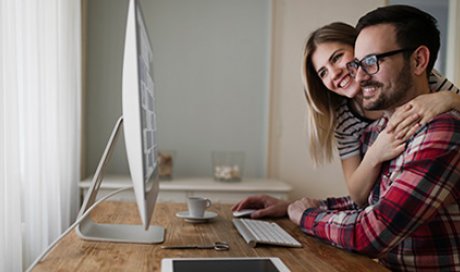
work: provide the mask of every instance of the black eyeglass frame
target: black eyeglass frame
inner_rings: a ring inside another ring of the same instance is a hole
[[[403,49],[399,49],[386,52],[378,54],[373,54],[365,56],[362,60],[355,59],[351,61],[346,64],[348,70],[350,74],[353,78],[356,76],[356,73],[358,70],[360,66],[366,74],[371,75],[378,73],[379,69],[380,69],[379,64],[380,59],[401,53],[406,52],[414,51],[416,48],[401,48]],[[376,66],[376,70],[372,72],[369,72],[367,67],[370,67],[370,65],[366,66],[361,63],[369,62],[370,60],[374,60]]]

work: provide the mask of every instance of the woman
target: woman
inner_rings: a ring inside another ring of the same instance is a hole
[[[434,93],[420,96],[401,107],[393,114],[386,129],[379,136],[375,142],[362,158],[359,150],[360,146],[359,139],[363,131],[372,121],[381,117],[381,112],[370,112],[363,109],[360,102],[359,87],[350,75],[346,67],[347,63],[354,59],[354,45],[357,35],[353,27],[343,23],[332,23],[316,30],[310,36],[306,44],[302,69],[302,74],[308,106],[310,152],[316,163],[320,163],[331,160],[336,140],[347,185],[351,198],[343,201],[352,201],[359,206],[366,205],[369,193],[380,170],[381,163],[397,156],[404,151],[405,141],[409,138],[424,124],[428,122],[438,114],[453,109],[460,110],[460,96],[456,94],[459,90],[444,78],[435,72],[430,77],[430,88]],[[282,216],[286,215],[289,203],[266,196],[251,196],[234,205],[233,210],[252,208],[258,210],[251,215],[252,219],[267,216]],[[313,201],[310,199],[304,199],[300,201]]]

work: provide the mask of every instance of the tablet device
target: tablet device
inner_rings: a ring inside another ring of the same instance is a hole
[[[284,263],[278,257],[256,257],[252,258],[242,257],[236,258],[170,258],[162,259],[161,268],[161,272],[216,272],[214,271],[225,272],[245,271],[258,272],[286,272],[290,271]]]

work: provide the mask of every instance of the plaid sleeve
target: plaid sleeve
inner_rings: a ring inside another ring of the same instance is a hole
[[[445,211],[449,205],[458,205],[454,200],[458,198],[460,182],[460,118],[443,118],[439,116],[426,126],[409,142],[405,152],[392,162],[393,169],[381,175],[380,186],[381,194],[376,202],[362,210],[326,211],[319,209],[307,209],[302,216],[301,227],[304,232],[327,241],[336,246],[366,254],[371,257],[379,257],[400,244],[402,240],[412,235],[412,239],[420,239],[420,237],[434,237],[433,229],[422,226],[437,216],[437,220],[446,220],[450,222],[458,222],[457,215],[444,214],[438,216],[440,211]],[[443,113],[444,117],[453,115]]]
[[[318,208],[325,210],[347,210],[356,209],[358,208],[356,204],[353,201],[350,196],[345,196],[347,197],[331,198],[327,198],[326,200],[322,200],[320,203],[320,207]]]

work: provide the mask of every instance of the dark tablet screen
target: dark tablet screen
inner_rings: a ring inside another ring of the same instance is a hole
[[[279,271],[272,262],[271,260],[267,259],[228,259],[230,260],[222,259],[217,259],[215,260],[173,260],[173,266],[174,272],[231,272],[240,271],[263,272],[279,272]]]

